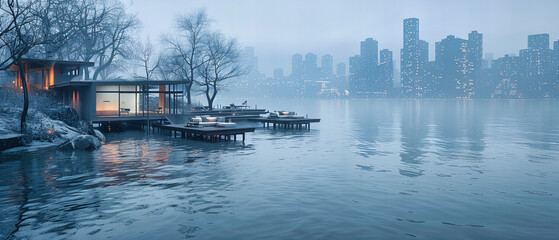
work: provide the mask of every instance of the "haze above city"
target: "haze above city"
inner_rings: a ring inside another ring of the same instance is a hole
[[[359,42],[371,36],[379,42],[379,49],[386,48],[394,52],[394,64],[398,69],[400,60],[399,55],[403,40],[402,33],[403,19],[415,17],[420,19],[420,38],[429,43],[430,59],[434,59],[434,44],[449,35],[465,38],[473,29],[483,34],[483,43],[484,53],[494,53],[495,58],[508,54],[518,54],[518,50],[527,47],[527,34],[549,33],[551,39],[559,39],[559,30],[556,26],[559,16],[556,12],[559,7],[559,1],[507,1],[503,0],[491,1],[463,1],[459,4],[453,1],[314,1],[259,1],[255,0],[233,1],[192,1],[170,0],[162,2],[156,1],[141,0],[127,2],[130,11],[136,13],[143,24],[142,35],[157,43],[161,35],[173,31],[174,21],[177,16],[199,8],[206,8],[215,28],[231,36],[236,37],[243,46],[253,46],[259,61],[259,70],[268,76],[272,75],[273,69],[280,67],[288,74],[291,70],[291,56],[296,53],[304,54],[310,52],[318,55],[331,54],[334,58],[334,64],[341,62],[348,63],[348,58],[359,53]]]

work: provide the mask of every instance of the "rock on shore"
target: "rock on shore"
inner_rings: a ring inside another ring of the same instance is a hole
[[[93,150],[99,148],[101,145],[100,141],[97,137],[89,135],[79,135],[60,145],[59,145],[58,149],[61,150]]]

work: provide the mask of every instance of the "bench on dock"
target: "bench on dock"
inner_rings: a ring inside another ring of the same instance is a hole
[[[313,123],[320,122],[320,119],[302,118],[271,118],[262,117],[258,118],[251,118],[246,120],[253,122],[258,122],[263,123],[263,126],[269,128],[271,123],[274,129],[277,128],[303,129],[303,126],[310,130],[310,124]]]
[[[162,129],[170,130],[170,134],[174,134],[175,139],[177,137],[177,133],[181,133],[181,138],[196,139],[207,140],[211,142],[215,142],[223,140],[237,140],[237,135],[242,135],[242,141],[245,142],[245,133],[250,132],[254,132],[256,128],[248,127],[196,127],[189,127],[182,125],[163,125],[159,127]]]

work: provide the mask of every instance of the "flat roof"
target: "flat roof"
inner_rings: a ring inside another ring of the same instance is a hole
[[[82,61],[61,60],[53,59],[45,59],[27,58],[22,58],[21,61],[36,63],[54,64],[71,65],[90,66],[94,66],[94,62]]]
[[[184,81],[174,80],[134,80],[117,79],[113,80],[73,80],[52,85],[49,87],[55,88],[62,87],[79,86],[102,85],[165,85],[180,84],[184,84]]]

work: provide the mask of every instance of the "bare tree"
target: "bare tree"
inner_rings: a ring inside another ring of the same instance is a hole
[[[75,0],[72,6],[78,9],[75,14],[74,20],[77,26],[77,30],[70,40],[58,52],[58,56],[85,61],[91,61],[97,63],[92,76],[90,70],[86,68],[84,74],[86,79],[94,79],[103,78],[111,75],[119,67],[112,66],[117,62],[132,56],[133,34],[134,30],[139,27],[139,21],[135,15],[128,14],[120,1],[116,0]]]
[[[170,63],[174,65],[174,69],[180,72],[176,76],[185,83],[185,91],[187,98],[187,104],[192,105],[191,96],[191,90],[193,85],[196,81],[197,70],[203,65],[202,56],[202,40],[208,31],[211,21],[207,16],[205,9],[200,9],[183,16],[178,17],[176,21],[177,24],[176,29],[178,33],[176,37],[165,36],[163,41],[167,43],[169,51],[169,57]]]
[[[96,80],[101,73],[111,66],[112,62],[120,57],[125,58],[130,57],[131,53],[132,37],[132,30],[138,27],[139,22],[135,16],[130,16],[126,14],[123,8],[115,11],[115,15],[108,19],[106,33],[101,40],[101,47],[99,52],[97,55],[98,65],[93,75],[92,79]]]
[[[26,74],[25,74],[27,66],[21,59],[33,50],[41,53],[40,49],[51,49],[57,46],[60,42],[64,42],[70,36],[74,29],[74,25],[61,21],[65,18],[60,17],[59,21],[53,21],[54,18],[58,18],[57,12],[49,13],[44,9],[51,9],[52,5],[63,4],[62,1],[20,0],[8,0],[4,1],[0,1],[0,18],[2,21],[0,28],[2,32],[0,32],[0,70],[6,70],[12,67],[17,68],[23,91],[24,99],[24,104],[20,122],[22,134],[26,132],[26,121],[29,105],[29,97]]]
[[[215,32],[215,33],[208,34],[204,41],[204,58],[203,63],[198,70],[202,80],[198,83],[202,86],[204,92],[210,109],[213,109],[213,103],[217,94],[224,86],[225,81],[237,77],[248,74],[249,68],[245,66],[241,63],[240,54],[241,52],[236,40],[232,38],[229,38],[220,33]]]
[[[160,55],[159,61],[160,63],[156,71],[158,76],[163,80],[178,80],[180,79],[180,75],[176,66],[174,65],[173,60],[174,60],[172,56],[167,55],[163,54],[164,55]]]
[[[134,77],[140,79],[151,80],[153,75],[160,66],[161,61],[161,57],[154,54],[153,46],[148,38],[145,42],[138,45],[135,55],[136,55],[135,60],[138,61],[142,71],[142,74],[134,74]]]

